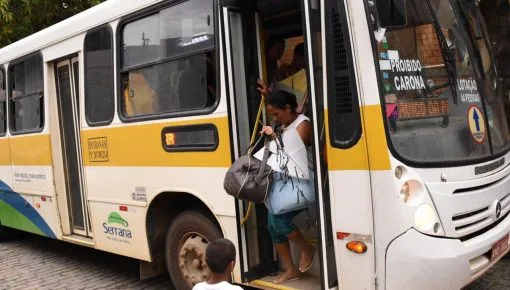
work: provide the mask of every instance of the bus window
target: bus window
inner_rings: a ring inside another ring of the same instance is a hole
[[[390,135],[395,151],[406,160],[422,163],[439,162],[455,162],[485,158],[491,155],[491,145],[486,128],[483,98],[486,94],[487,88],[479,86],[479,74],[475,65],[476,54],[472,50],[461,23],[457,19],[448,0],[427,1],[407,1],[407,26],[397,28],[388,27],[384,33],[377,36],[379,64],[386,114],[391,134]],[[502,133],[499,138],[508,140]],[[489,121],[498,117],[493,114]],[[431,144],[425,147],[420,144]]]
[[[43,98],[43,80],[42,57],[38,54],[28,58],[21,62],[15,64],[10,67],[10,103],[9,101],[11,131],[15,133],[24,133],[37,131],[43,128],[44,113]]]
[[[189,111],[203,110],[213,106],[216,100],[216,65],[213,14],[213,1],[192,0],[165,9],[160,12],[127,24],[123,27],[122,34],[123,43],[122,60],[122,113],[125,118],[138,117],[151,117],[157,115]]]
[[[0,69],[0,136],[4,135],[6,132],[6,93],[5,74],[3,69]]]
[[[504,100],[497,74],[493,56],[491,52],[487,29],[482,15],[478,7],[473,1],[459,0],[458,2],[462,18],[465,20],[464,27],[468,31],[474,45],[478,52],[476,52],[478,67],[482,76],[480,80],[485,97],[485,103],[488,113],[489,124],[491,132],[490,136],[493,148],[495,154],[499,154],[508,149],[509,143],[508,128],[509,128],[507,119],[504,112],[508,112],[508,105]]]
[[[113,63],[113,44],[111,27],[106,26],[87,33],[85,40],[85,110],[86,119],[89,125],[102,125],[110,123],[114,115],[114,86]]]

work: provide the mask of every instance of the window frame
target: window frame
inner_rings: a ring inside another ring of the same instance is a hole
[[[9,76],[7,79],[8,83],[7,102],[9,121],[8,120],[10,134],[14,136],[19,135],[24,135],[28,134],[39,133],[43,131],[45,127],[46,119],[46,111],[45,113],[46,105],[46,101],[44,93],[45,92],[44,69],[44,64],[45,64],[41,50],[36,52],[26,55],[15,60],[9,63],[7,72]],[[10,119],[15,115],[10,112],[11,111],[12,91],[12,87],[11,71],[15,66],[20,64],[35,56],[39,56],[41,61],[42,86],[41,91],[41,122],[40,127],[36,129],[26,130],[13,130],[14,122]]]
[[[115,90],[116,86],[115,82],[116,68],[115,62],[116,58],[115,53],[116,50],[115,45],[115,39],[114,41],[115,34],[110,24],[105,24],[87,31],[83,43],[83,54],[84,58],[83,63],[84,86],[83,84],[84,96],[84,105],[83,103],[85,119],[89,127],[93,127],[106,126],[110,125],[113,121],[115,117],[116,108],[116,95]],[[111,80],[113,92],[111,97],[113,102],[113,109],[110,113],[112,114],[109,119],[104,121],[94,122],[90,121],[87,114],[87,97],[88,93],[87,78],[87,54],[86,45],[87,37],[91,34],[99,31],[106,28],[107,28],[109,32],[111,37],[110,42],[111,40],[112,76]]]
[[[216,125],[212,123],[204,123],[202,124],[197,124],[177,126],[169,126],[162,129],[161,132],[162,146],[165,151],[169,153],[174,152],[209,152],[216,151],[219,145],[219,138],[218,129]],[[201,130],[206,131],[208,130],[214,134],[214,143],[209,146],[198,146],[195,144],[177,144],[172,147],[168,146],[165,142],[165,135],[169,133],[193,133]]]
[[[5,88],[4,87],[5,93],[5,102],[4,100],[5,106],[4,116],[5,118],[5,124],[4,131],[2,132],[0,132],[0,137],[3,137],[7,135],[8,127],[10,122],[8,120],[8,109],[9,111],[8,105],[9,101],[8,100],[8,90],[7,92],[8,87],[7,84],[7,80],[8,80],[6,71],[3,65],[0,65],[0,72],[4,73],[3,74],[3,81]]]
[[[122,69],[123,55],[121,49],[123,42],[123,33],[126,26],[131,23],[158,13],[162,10],[190,1],[191,0],[175,0],[168,3],[160,3],[134,13],[122,18],[117,26],[116,37],[116,47],[117,57],[116,55],[117,94],[116,98],[117,102],[117,114],[122,123],[132,123],[136,122],[156,120],[193,116],[207,115],[213,113],[217,108],[221,100],[220,77],[220,63],[219,54],[220,34],[218,22],[219,17],[218,12],[218,1],[213,0],[213,11],[214,39],[214,49],[198,50],[182,54],[161,60],[153,61],[139,65],[131,66],[127,69]],[[201,109],[177,111],[176,112],[156,113],[148,115],[125,117],[123,110],[124,106],[122,86],[122,74],[134,70],[151,67],[156,65],[179,60],[184,58],[209,52],[214,51],[215,61],[216,97],[211,106]]]

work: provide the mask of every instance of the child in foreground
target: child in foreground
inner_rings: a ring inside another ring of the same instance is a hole
[[[232,242],[227,239],[218,239],[218,240],[211,242],[206,249],[206,262],[211,272],[210,278],[205,282],[198,283],[193,288],[193,290],[243,290],[241,287],[232,285],[228,282],[230,280],[231,274],[235,266],[236,250]]]

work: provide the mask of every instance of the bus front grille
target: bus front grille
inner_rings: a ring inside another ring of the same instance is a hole
[[[452,216],[452,221],[453,225],[458,236],[462,237],[483,229],[489,226],[503,217],[510,211],[510,194],[506,194],[499,202],[494,202],[491,204],[487,204],[477,209],[468,212],[458,213]]]

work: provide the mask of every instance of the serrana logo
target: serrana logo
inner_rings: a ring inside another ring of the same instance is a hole
[[[131,231],[128,229],[129,223],[125,220],[116,212],[111,212],[108,217],[108,221],[107,223],[103,223],[104,233],[112,236],[131,239],[132,237]]]

